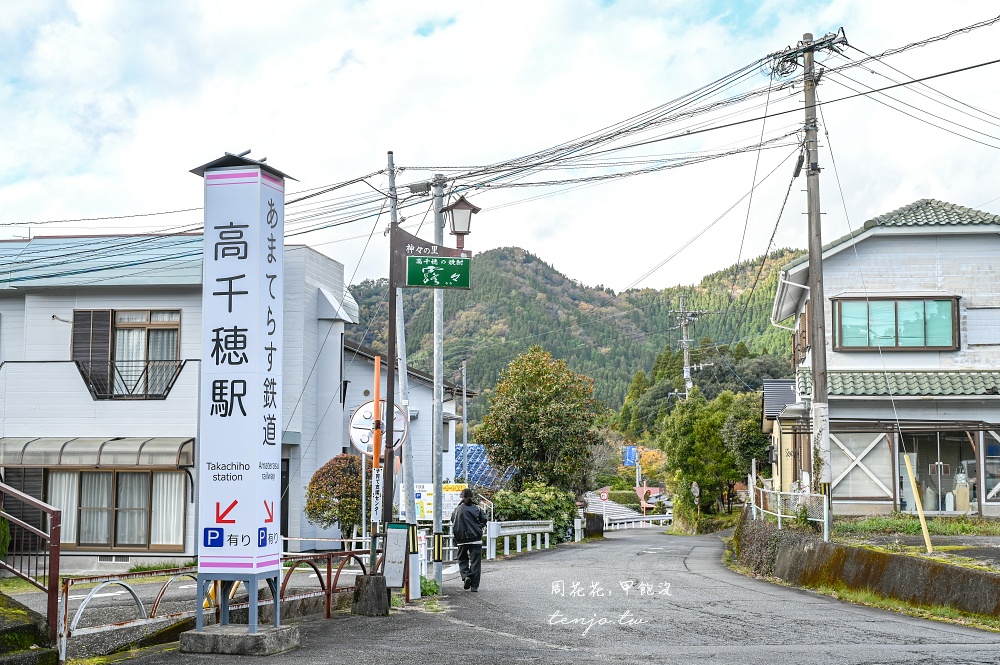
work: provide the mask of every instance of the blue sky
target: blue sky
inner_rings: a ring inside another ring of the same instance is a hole
[[[201,182],[186,171],[223,153],[249,149],[300,179],[302,189],[345,180],[383,168],[386,150],[394,149],[402,183],[431,175],[416,166],[485,164],[521,155],[579,136],[664,103],[797,40],[808,30],[818,35],[844,26],[850,43],[873,53],[975,22],[996,13],[992,3],[835,0],[801,6],[784,2],[546,0],[508,3],[426,2],[131,2],[126,0],[4,3],[0,47],[0,239],[28,232],[14,223],[34,222],[33,235],[162,230],[199,222],[198,212],[122,221],[39,224],[46,221],[174,210],[200,206]],[[483,208],[467,244],[474,251],[515,245],[527,248],[576,280],[622,289],[662,261],[745,194],[753,176],[773,170],[785,155],[765,151],[696,166],[533,198],[544,192],[516,190],[481,193],[474,200]],[[844,185],[846,209],[828,167],[824,174],[825,237],[834,238],[871,217],[927,196],[1000,213],[1000,192],[989,175],[998,171],[996,151],[890,111],[867,98],[830,105],[824,113]],[[783,171],[758,190],[748,214],[745,202],[639,285],[685,284],[765,249],[788,180]],[[1000,33],[996,26],[907,53],[891,62],[911,76],[923,76],[988,60]],[[385,253],[378,236],[364,251],[371,221],[299,237],[341,261],[358,279],[385,274]],[[1000,93],[982,83],[998,74],[986,69],[936,80],[934,86],[969,104],[1000,112]],[[796,192],[778,230],[777,245],[804,246],[803,197]],[[706,150],[759,135],[760,124],[690,140],[676,150]],[[821,100],[844,96],[849,91],[832,80],[820,85]],[[801,121],[790,115],[768,121],[768,133]],[[761,72],[746,85],[766,85]],[[738,246],[746,223],[747,241]]]

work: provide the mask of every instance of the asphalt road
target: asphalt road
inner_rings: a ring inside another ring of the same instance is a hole
[[[457,577],[446,579],[441,612],[424,609],[394,610],[389,618],[370,618],[339,614],[331,621],[313,620],[301,623],[302,648],[274,657],[282,665],[397,663],[416,665],[462,662],[477,663],[753,663],[1000,663],[1000,635],[848,604],[818,595],[744,577],[728,570],[721,562],[723,546],[718,537],[669,537],[653,529],[612,532],[605,541],[574,544],[485,564],[480,593],[464,592]],[[141,665],[186,665],[246,662],[245,658],[184,654],[173,651],[141,657]]]

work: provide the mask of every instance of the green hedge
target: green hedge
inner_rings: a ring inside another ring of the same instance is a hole
[[[557,543],[569,539],[576,512],[575,498],[572,492],[548,486],[542,483],[527,483],[520,492],[502,490],[494,494],[491,500],[494,505],[494,519],[501,521],[526,520],[554,520],[554,536]]]
[[[614,490],[609,492],[609,499],[623,505],[633,506],[639,506],[640,502],[638,496],[634,490],[624,491],[616,491]]]

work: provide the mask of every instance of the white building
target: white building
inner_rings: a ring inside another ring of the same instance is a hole
[[[201,355],[201,235],[58,237],[0,242],[0,460],[4,481],[63,510],[62,544],[68,568],[94,568],[100,562],[123,564],[138,559],[188,558],[197,553],[195,533],[198,374]],[[337,534],[316,529],[302,515],[305,488],[316,469],[337,454],[350,450],[346,424],[353,408],[367,399],[360,376],[372,368],[370,356],[353,348],[345,357],[344,326],[357,320],[357,306],[344,287],[343,265],[306,246],[285,247],[285,333],[282,454],[282,529],[290,550],[309,550],[318,545],[307,539]],[[417,412],[414,445],[428,448],[431,392],[422,374],[411,375],[411,405]],[[430,482],[428,453],[418,453],[418,482]]]
[[[859,513],[915,510],[914,496],[905,469],[904,454],[909,456],[926,511],[1000,515],[1000,284],[1000,217],[955,205],[924,199],[866,222],[862,228],[827,245],[822,253],[825,302],[821,305],[826,327],[833,499],[835,513]],[[811,393],[811,350],[805,332],[809,314],[808,261],[804,256],[783,268],[772,315],[775,322],[796,316],[795,351],[799,403],[787,406],[777,420],[781,437],[780,461],[795,470],[787,476],[790,484],[805,483],[814,471],[807,408]]]

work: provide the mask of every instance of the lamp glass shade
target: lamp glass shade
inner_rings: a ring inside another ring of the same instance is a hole
[[[460,209],[454,208],[449,211],[451,228],[451,233],[455,235],[464,235],[470,233],[472,210],[468,208]]]

